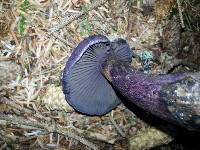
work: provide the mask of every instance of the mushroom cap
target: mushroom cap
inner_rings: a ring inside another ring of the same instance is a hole
[[[101,74],[100,69],[100,63],[102,60],[107,58],[109,51],[114,51],[111,47],[115,47],[117,55],[127,60],[127,54],[123,51],[130,51],[129,47],[123,50],[124,46],[119,46],[121,42],[110,42],[105,36],[101,35],[95,35],[87,38],[80,42],[71,55],[67,62],[63,73],[63,77],[62,81],[64,94],[67,101],[73,108],[82,113],[90,115],[103,115],[107,113],[116,107],[121,101],[112,87],[105,77]],[[122,38],[120,41],[122,42]]]

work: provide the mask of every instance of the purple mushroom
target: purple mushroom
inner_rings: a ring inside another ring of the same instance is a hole
[[[132,51],[124,39],[118,39],[111,42],[104,36],[100,35],[96,35],[87,38],[80,43],[75,49],[67,63],[63,75],[63,88],[66,99],[72,107],[81,112],[91,115],[103,115],[115,108],[120,102],[117,92],[125,97],[129,101],[149,112],[167,121],[192,129],[200,129],[200,73],[181,73],[165,75],[153,75],[145,74],[137,70],[131,66]]]
[[[67,102],[74,108],[78,111],[90,115],[102,115],[107,113],[113,109],[121,102],[119,98],[109,82],[107,80],[100,72],[100,65],[104,60],[113,46],[116,55],[120,58],[126,61],[130,62],[132,57],[132,53],[130,49],[125,40],[119,39],[117,41],[111,42],[103,35],[94,35],[96,36],[91,36],[85,39],[81,42],[78,45],[74,50],[69,59],[64,70],[62,84],[63,82],[63,89]]]

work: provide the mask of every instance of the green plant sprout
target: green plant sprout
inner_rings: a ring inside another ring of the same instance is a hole
[[[23,36],[27,26],[26,20],[26,16],[25,18],[24,14],[20,13],[19,28],[19,32],[21,36]],[[21,6],[20,5],[20,10],[24,12],[28,12],[26,11],[30,8],[30,4],[28,0],[24,0]]]
[[[87,36],[91,34],[92,34],[94,28],[92,24],[90,22],[88,18],[88,16],[85,16],[83,20],[80,24],[80,32],[81,36]],[[89,6],[90,5],[86,4],[82,6],[81,9],[83,12],[88,12],[89,10]]]

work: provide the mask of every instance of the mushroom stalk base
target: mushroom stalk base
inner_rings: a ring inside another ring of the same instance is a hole
[[[116,58],[109,56],[109,58],[101,64],[101,71],[103,75],[107,78],[115,89],[116,90],[130,101],[138,106],[151,113],[167,121],[186,127],[190,129],[196,129],[200,130],[200,72],[194,73],[181,73],[165,75],[155,75],[145,74],[142,72],[138,71],[131,66],[130,63],[122,61]]]

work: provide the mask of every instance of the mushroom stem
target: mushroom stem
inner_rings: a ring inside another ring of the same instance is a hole
[[[110,55],[101,65],[101,72],[110,82],[114,88],[116,90],[130,101],[138,106],[151,113],[165,120],[179,125],[184,126],[190,129],[200,129],[200,72],[194,73],[183,73],[164,75],[151,75],[138,71],[130,65],[130,63],[119,60],[119,58]]]

